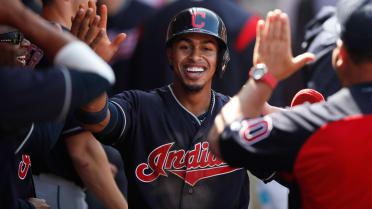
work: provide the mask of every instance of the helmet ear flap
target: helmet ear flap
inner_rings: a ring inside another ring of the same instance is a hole
[[[219,53],[218,60],[218,65],[216,69],[216,75],[220,78],[222,78],[223,75],[226,70],[227,65],[230,60],[230,56],[228,48],[224,49],[226,50],[221,50],[221,53]]]

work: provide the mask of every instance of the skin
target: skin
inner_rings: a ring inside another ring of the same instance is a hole
[[[279,10],[275,10],[268,13],[266,21],[260,20],[258,23],[257,28],[256,43],[254,51],[254,59],[253,61],[255,66],[260,63],[264,63],[267,67],[268,72],[278,81],[283,80],[295,72],[308,62],[314,61],[315,57],[313,54],[308,53],[302,54],[296,57],[293,57],[291,49],[291,42],[288,16]],[[230,102],[225,105],[217,116],[208,138],[212,152],[219,157],[222,157],[220,152],[219,143],[219,138],[225,127],[233,121],[243,117],[252,118],[258,117],[264,112],[267,104],[266,102],[270,97],[273,90],[269,85],[264,82],[257,81],[257,82],[250,78],[238,94],[231,99]]]
[[[51,58],[53,59],[58,52],[62,47],[76,39],[71,36],[67,34],[60,33],[52,27],[44,22],[40,17],[28,9],[24,7],[22,3],[18,0],[0,0],[0,24],[7,25],[18,29],[24,33],[28,37],[44,49],[45,53]],[[45,200],[35,198],[31,198],[27,200],[32,203],[37,209],[50,208],[45,202]]]
[[[173,87],[176,96],[183,105],[189,110],[196,115],[199,115],[207,111],[210,102],[212,79],[216,69],[217,63],[218,45],[217,41],[214,37],[209,35],[192,33],[183,35],[176,40],[171,47],[167,49],[167,54],[170,65],[173,66],[174,74]],[[187,70],[191,68],[196,69],[201,68],[203,72],[191,72]]]
[[[1,53],[0,60],[0,65],[3,66],[15,66],[24,67],[26,64],[26,59],[28,55],[28,51],[31,45],[29,41],[25,39],[20,43],[21,44],[16,45],[8,43],[0,43],[0,55]]]
[[[83,4],[80,5],[78,10],[75,16],[71,18],[72,24],[71,29],[71,33],[73,34],[81,40],[90,45],[93,50],[101,57],[106,61],[110,61],[118,49],[120,45],[126,37],[126,33],[121,33],[116,36],[112,42],[108,37],[106,32],[107,24],[107,8],[104,4],[100,6],[100,11],[101,17],[96,14],[97,9],[95,1],[88,1],[88,7],[86,10]]]
[[[112,43],[106,34],[107,16],[107,9],[105,5],[100,6],[102,18],[96,14],[97,9],[95,1],[79,0],[70,0],[66,2],[58,0],[55,0],[53,4],[43,8],[42,16],[47,20],[56,22],[70,29],[72,34],[87,44],[100,56],[106,61],[110,60],[117,50],[119,45],[125,38],[125,34],[119,34]],[[117,186],[113,177],[110,172],[117,169],[110,166],[105,153],[101,145],[90,132],[84,132],[67,138],[65,141],[68,151],[76,170],[83,181],[86,187],[90,190],[104,203],[107,208],[114,209],[121,209],[128,208],[127,203]]]
[[[217,41],[213,36],[202,34],[190,33],[192,34],[186,34],[175,41],[171,47],[167,49],[168,59],[174,70],[174,82],[173,88],[175,95],[182,105],[195,115],[200,115],[204,113],[208,110],[210,103],[212,79],[216,70],[218,49],[218,45]],[[95,100],[84,107],[82,109],[87,112],[97,112],[103,109],[106,103],[107,94]],[[96,124],[90,125],[82,124],[84,128],[93,132],[100,132],[107,126],[110,120],[110,112],[108,109],[108,114],[105,120]],[[201,67],[204,72],[194,73],[188,72],[185,70],[189,67]]]

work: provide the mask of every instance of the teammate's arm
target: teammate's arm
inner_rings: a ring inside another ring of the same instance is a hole
[[[107,157],[101,145],[90,132],[84,132],[68,137],[65,141],[69,154],[76,170],[83,181],[86,187],[92,191],[104,204],[108,209],[123,209],[128,208],[127,203],[117,186],[113,177]]]
[[[255,66],[260,63],[264,63],[267,67],[268,72],[278,81],[279,81],[287,77],[308,62],[314,60],[314,55],[310,54],[303,54],[294,58],[291,51],[289,21],[287,15],[278,10],[268,13],[266,21],[260,20],[257,26],[256,43],[254,53],[254,64]],[[229,101],[223,108],[220,113],[216,118],[209,136],[209,140],[212,150],[217,156],[222,157],[220,152],[219,139],[226,126],[236,120],[244,117],[251,118],[259,117],[265,109],[266,102],[270,97],[273,90],[269,85],[264,82],[257,82],[250,78],[240,92]]]

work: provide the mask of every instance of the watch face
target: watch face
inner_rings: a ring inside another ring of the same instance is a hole
[[[263,67],[259,68],[261,67],[258,67],[254,69],[252,73],[252,75],[253,79],[258,80],[259,80],[265,75],[266,71],[267,70]]]

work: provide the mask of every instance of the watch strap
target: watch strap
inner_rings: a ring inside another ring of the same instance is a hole
[[[264,76],[259,79],[254,79],[252,75],[252,74],[256,67],[252,67],[252,68],[249,73],[250,77],[251,77],[255,80],[258,81],[262,81],[266,83],[273,89],[275,88],[278,82],[277,81],[267,70],[265,65],[261,63],[265,69],[265,73]]]

